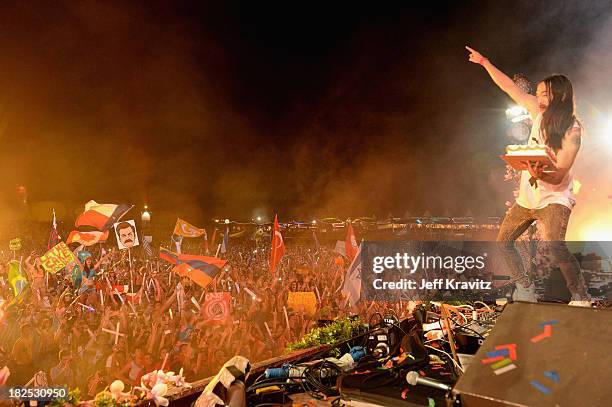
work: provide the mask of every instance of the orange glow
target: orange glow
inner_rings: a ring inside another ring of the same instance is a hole
[[[606,222],[599,222],[595,221],[591,223],[586,224],[580,228],[579,234],[580,240],[587,241],[612,241],[612,220],[606,218]]]

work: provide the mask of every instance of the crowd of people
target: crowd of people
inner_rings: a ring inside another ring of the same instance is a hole
[[[10,370],[9,384],[24,385],[42,370],[49,385],[64,385],[72,389],[78,387],[85,397],[93,397],[116,378],[129,385],[139,385],[142,374],[158,369],[177,371],[182,369],[187,382],[212,376],[225,361],[238,353],[255,362],[283,354],[288,343],[298,340],[320,320],[366,312],[371,303],[362,302],[359,309],[352,307],[340,291],[349,262],[330,247],[319,246],[313,242],[287,243],[285,255],[275,273],[269,271],[269,243],[243,238],[230,241],[226,253],[218,255],[228,263],[205,289],[173,272],[172,265],[159,258],[156,253],[149,257],[142,248],[133,249],[133,253],[111,249],[109,244],[73,248],[81,269],[77,279],[71,267],[53,274],[44,272],[38,263],[41,250],[19,257],[29,283],[26,292],[16,301],[7,277],[7,262],[15,256],[6,250],[0,263],[0,294],[5,308],[0,319],[0,368],[6,364]],[[226,292],[230,302],[229,313],[220,320],[211,321],[204,306],[208,294]],[[310,313],[304,306],[292,307],[287,302],[290,291],[316,293],[316,310]]]

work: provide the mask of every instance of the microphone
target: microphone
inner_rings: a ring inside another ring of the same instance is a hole
[[[439,389],[445,391],[451,391],[451,386],[445,384],[438,381],[420,376],[418,372],[414,371],[409,371],[406,376],[406,381],[411,385],[421,385]]]

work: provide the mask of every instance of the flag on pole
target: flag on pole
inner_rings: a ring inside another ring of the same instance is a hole
[[[205,229],[198,228],[191,224],[179,218],[178,217],[174,230],[174,234],[186,237],[197,237],[205,235]]]
[[[215,244],[216,242],[216,236],[217,230],[218,229],[214,228],[213,233],[210,244],[213,248],[217,246]]]
[[[283,238],[281,233],[277,215],[275,215],[274,225],[272,233],[271,245],[270,264],[270,273],[274,274],[277,266],[283,256],[285,252],[285,247]]]
[[[52,226],[49,237],[47,250],[48,250],[57,244],[62,239],[59,235],[57,230],[57,226],[55,210],[53,208],[53,217]]]
[[[85,204],[85,210],[76,220],[75,225],[77,228],[83,226],[90,226],[100,231],[105,231],[109,229],[123,217],[134,205],[120,204],[99,204],[91,199],[90,201]]]
[[[66,244],[77,243],[86,246],[91,246],[97,243],[103,242],[108,239],[109,231],[102,232],[98,231],[85,232],[77,231],[71,231],[66,240]]]
[[[313,228],[313,237],[315,245],[316,252],[317,251],[320,249],[320,245],[317,237],[316,234],[315,230]]]
[[[206,255],[210,254],[209,246],[208,241],[208,237],[205,229],[204,232],[204,238],[203,243],[204,251]]]
[[[152,240],[152,236],[144,236],[143,242],[143,246],[144,252],[146,257],[153,257],[153,250],[151,246]]]
[[[224,235],[222,244],[221,249],[221,253],[224,254],[227,252],[229,237],[229,226],[226,226],[226,230]]]
[[[345,241],[345,252],[348,259],[352,261],[355,257],[359,249],[358,246],[352,225],[349,221],[347,228],[347,233]]]
[[[181,249],[183,237],[182,235],[172,235],[171,239],[173,243],[174,243],[176,248],[176,252],[180,254],[181,253]]]
[[[188,277],[197,284],[205,288],[223,268],[227,264],[227,260],[223,260],[215,257],[184,254],[175,253],[160,247],[160,258],[169,262],[176,266],[172,270],[181,276]]]
[[[8,262],[8,280],[12,287],[13,291],[14,297],[18,297],[23,291],[28,284],[28,280],[23,274],[21,270],[21,264],[18,260],[13,260]]]
[[[347,297],[352,307],[359,301],[361,293],[361,272],[362,268],[361,249],[361,244],[353,260],[346,273],[346,274],[342,289],[342,293]]]

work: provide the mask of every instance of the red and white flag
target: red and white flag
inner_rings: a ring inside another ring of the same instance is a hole
[[[49,237],[47,250],[48,250],[55,246],[62,239],[59,235],[57,230],[57,226],[55,210],[53,208],[53,217],[52,226]]]
[[[274,274],[277,266],[283,256],[285,252],[285,247],[283,238],[280,231],[280,227],[278,221],[277,215],[275,215],[274,225],[272,233],[271,247],[270,262],[270,273]]]
[[[359,249],[358,246],[352,225],[350,222],[348,222],[346,239],[345,240],[345,248],[346,256],[352,261],[355,257]]]

